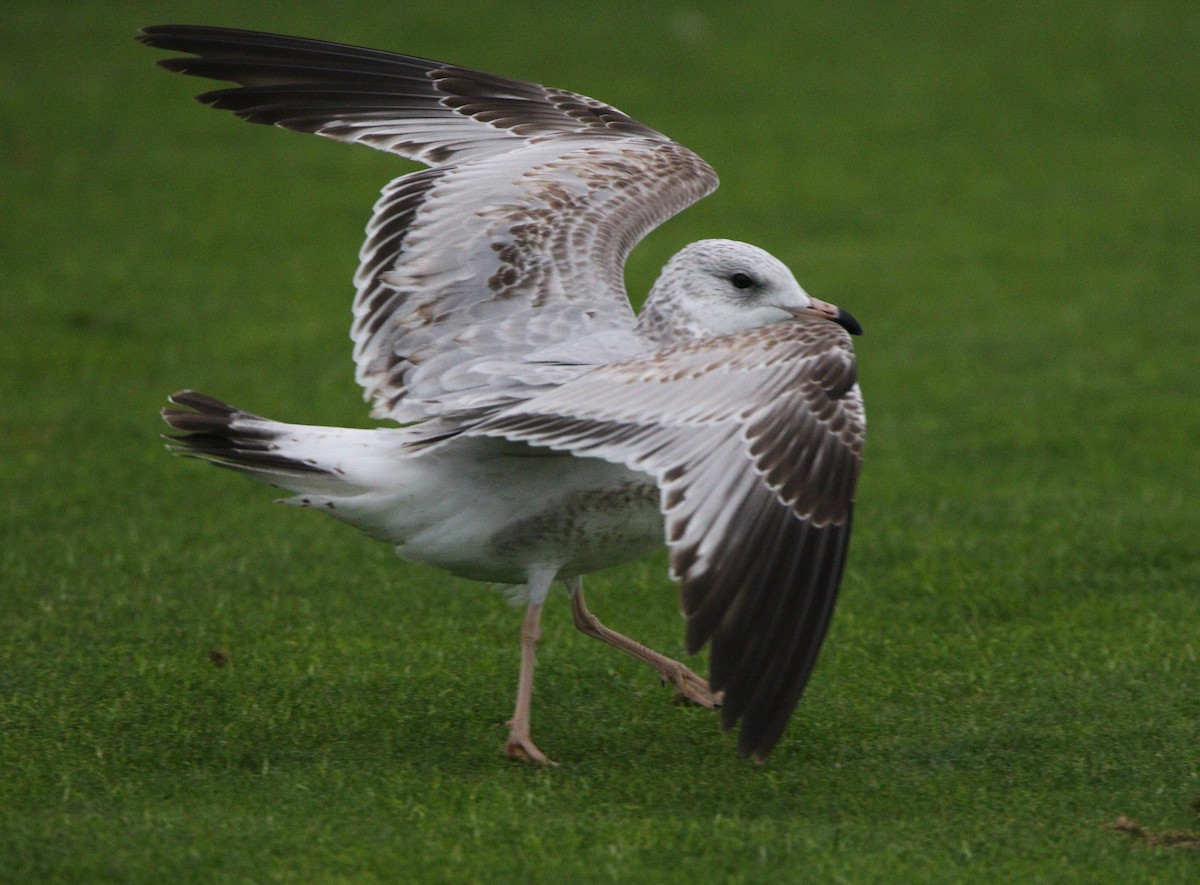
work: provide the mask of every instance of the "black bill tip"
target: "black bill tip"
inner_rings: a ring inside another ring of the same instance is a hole
[[[849,313],[843,309],[839,308],[834,321],[843,327],[849,334],[857,336],[864,334],[862,328],[858,321]]]

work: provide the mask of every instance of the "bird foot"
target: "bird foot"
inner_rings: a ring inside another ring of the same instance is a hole
[[[536,746],[529,735],[510,732],[509,738],[505,748],[505,755],[511,760],[550,767],[557,767],[558,763],[545,756]]]
[[[720,708],[723,701],[723,692],[713,692],[708,682],[685,666],[676,662],[674,666],[660,671],[664,684],[669,682],[677,688],[677,703],[694,704],[712,710]]]

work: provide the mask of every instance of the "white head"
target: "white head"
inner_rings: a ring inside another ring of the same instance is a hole
[[[756,246],[731,240],[711,239],[695,242],[685,247],[668,261],[650,292],[639,320],[639,330],[660,344],[670,344],[697,338],[727,334],[806,316],[818,317],[838,323],[853,334],[861,333],[860,327],[845,311],[808,295],[781,261]]]

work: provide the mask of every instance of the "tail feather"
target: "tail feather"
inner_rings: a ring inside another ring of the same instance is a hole
[[[167,436],[169,449],[176,454],[208,460],[217,464],[253,474],[273,484],[291,486],[280,479],[334,473],[313,459],[303,459],[287,453],[285,445],[291,426],[272,421],[239,409],[207,395],[184,389],[170,396],[169,401],[186,409],[163,408],[162,415],[167,424],[184,433]]]
[[[403,543],[408,536],[429,527],[428,500],[438,500],[436,493],[445,474],[441,468],[428,462],[437,460],[412,449],[414,435],[407,427],[364,429],[282,423],[261,417],[200,393],[185,389],[168,397],[172,406],[162,409],[163,420],[179,433],[167,436],[168,449],[178,455],[199,458],[293,493],[281,503],[323,511],[393,545]],[[462,506],[451,501],[442,508],[453,513]]]

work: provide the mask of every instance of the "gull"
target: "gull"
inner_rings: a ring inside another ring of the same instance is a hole
[[[605,103],[574,93],[406,55],[302,38],[204,26],[162,25],[140,31],[141,43],[186,55],[159,61],[167,70],[237,84],[199,95],[199,101],[247,120],[369,146],[427,165],[385,185],[367,227],[355,283],[351,337],[357,378],[376,418],[397,424],[371,429],[306,426],[269,420],[189,389],[174,394],[164,412],[173,452],[215,462],[291,492],[285,503],[320,510],[394,546],[400,557],[477,581],[507,584],[524,605],[517,696],[505,750],[509,758],[554,765],[531,739],[530,719],[541,610],[556,580],[565,584],[577,628],[649,664],[687,700],[719,711],[725,731],[739,723],[738,753],[762,763],[776,746],[811,674],[831,616],[845,561],[866,427],[851,337],[862,330],[846,311],[808,295],[783,263],[755,245],[711,238],[687,245],[667,262],[637,314],[624,286],[624,260],[653,227],[716,189],[718,177],[698,155]],[[709,645],[709,679],[605,625],[586,607],[581,576],[637,557],[665,544],[680,596],[689,655]]]

